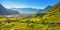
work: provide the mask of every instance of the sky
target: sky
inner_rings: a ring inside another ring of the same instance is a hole
[[[60,1],[60,0],[0,0],[0,5],[1,3],[4,7],[9,8],[32,8],[43,9],[47,7],[48,6],[52,6],[56,4],[56,3]]]

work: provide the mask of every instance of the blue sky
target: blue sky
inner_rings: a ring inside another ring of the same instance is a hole
[[[52,6],[58,2],[60,1],[60,0],[0,0],[0,5],[1,3],[4,7],[9,8],[34,8],[43,9],[49,5]]]

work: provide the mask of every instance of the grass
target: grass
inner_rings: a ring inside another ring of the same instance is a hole
[[[59,30],[60,28],[60,26],[54,27],[49,28],[49,26],[53,25],[51,24],[49,23],[53,22],[54,24],[55,21],[54,20],[50,21],[50,20],[44,22],[48,22],[49,24],[42,24],[42,21],[44,21],[38,18],[30,18],[30,21],[33,21],[35,23],[30,22],[29,24],[26,22],[24,22],[28,20],[29,19],[24,19],[23,21],[23,18],[21,23],[21,20],[17,22],[12,22],[8,23],[4,22],[7,20],[5,18],[5,21],[3,17],[2,19],[4,20],[0,21],[1,23],[2,21],[2,26],[0,26],[1,30],[8,30],[12,29],[25,30]],[[13,19],[13,18],[12,17],[12,19]],[[35,21],[36,20],[38,21]],[[23,22],[23,23],[22,24],[22,22]],[[39,24],[39,22],[40,22],[40,23]],[[29,25],[29,26],[28,27],[28,25]]]

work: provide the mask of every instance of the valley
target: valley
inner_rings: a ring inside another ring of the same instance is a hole
[[[49,6],[49,8],[46,8],[47,9],[39,10],[39,11],[36,11],[37,9],[32,9],[32,8],[22,8],[23,9],[23,11],[26,10],[27,12],[31,12],[32,11],[32,14],[30,14],[28,13],[28,14],[22,14],[17,11],[14,11],[12,9],[7,9],[1,5],[0,5],[0,10],[1,12],[0,12],[0,30],[60,30],[60,2],[59,2],[53,6],[51,7]],[[28,11],[28,10],[31,10],[31,11]],[[35,12],[34,14],[33,12]],[[20,10],[20,9],[19,9]],[[27,9],[27,10],[26,10]],[[32,9],[32,10],[31,9]],[[33,11],[32,10],[33,10]],[[35,10],[35,11],[34,11]]]

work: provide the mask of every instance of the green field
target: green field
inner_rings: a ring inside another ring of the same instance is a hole
[[[18,17],[2,17],[4,16],[0,15],[0,30],[60,30],[60,2],[58,3],[52,7],[48,9],[49,10],[45,13],[40,13],[32,14],[31,16],[27,16],[25,17],[22,15],[21,15]]]

